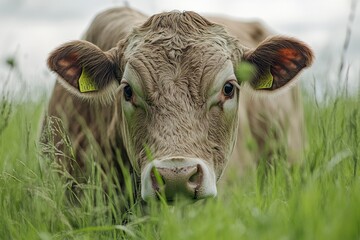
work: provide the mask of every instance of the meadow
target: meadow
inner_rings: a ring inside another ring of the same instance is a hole
[[[116,184],[105,192],[101,184],[108,179],[99,176],[98,171],[92,171],[87,182],[81,185],[83,196],[74,204],[65,194],[70,188],[51,157],[41,155],[41,146],[38,141],[40,124],[46,104],[46,98],[33,101],[10,101],[5,93],[0,103],[0,239],[192,239],[360,239],[360,166],[360,91],[349,94],[344,81],[340,82],[335,95],[325,92],[320,101],[315,97],[317,79],[314,79],[314,91],[304,91],[303,99],[307,132],[307,145],[303,162],[289,167],[285,156],[280,155],[271,163],[264,162],[240,175],[234,174],[228,177],[227,184],[223,184],[217,198],[191,204],[181,199],[170,205],[164,202],[154,202],[144,206],[131,198],[125,210],[121,207],[121,198],[116,191]]]

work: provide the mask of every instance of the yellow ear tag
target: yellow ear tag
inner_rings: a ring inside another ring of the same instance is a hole
[[[79,83],[79,89],[81,93],[88,92],[97,91],[98,89],[97,85],[96,84],[92,78],[87,74],[84,68],[83,67],[81,75],[78,81]]]
[[[270,68],[268,68],[268,69],[258,80],[255,86],[255,89],[270,89],[273,85],[273,77],[270,71]]]

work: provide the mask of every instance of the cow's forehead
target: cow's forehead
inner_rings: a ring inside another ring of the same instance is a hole
[[[197,61],[206,61],[207,53],[214,55],[230,55],[233,46],[228,45],[234,45],[234,43],[228,41],[233,39],[225,34],[218,34],[214,32],[203,34],[196,32],[192,33],[176,32],[172,29],[166,29],[159,32],[152,31],[141,34],[134,34],[129,36],[125,50],[125,56],[129,59],[132,57],[139,58],[140,54],[149,59],[157,58],[158,59],[164,59],[170,62],[175,62],[188,61],[193,59]]]
[[[174,78],[180,78],[190,74],[206,74],[210,72],[215,74],[221,64],[222,65],[226,60],[231,60],[231,53],[227,50],[226,46],[222,46],[211,40],[208,39],[195,44],[187,45],[187,47],[183,49],[176,48],[171,44],[165,46],[161,44],[148,44],[144,43],[133,49],[132,53],[128,55],[126,62],[130,65],[141,75],[147,74],[151,72],[151,77],[165,77],[162,75],[168,75]]]
[[[149,58],[158,57],[165,57],[168,61],[177,60],[185,56],[193,58],[190,54],[184,55],[184,53],[195,52],[199,55],[203,50],[214,51],[213,54],[220,52],[229,52],[234,46],[236,40],[228,35],[223,26],[213,23],[193,12],[177,12],[175,11],[153,15],[143,25],[134,28],[130,35],[127,38],[126,42],[125,55],[130,56],[140,52]],[[198,55],[197,58],[200,59],[203,57]]]

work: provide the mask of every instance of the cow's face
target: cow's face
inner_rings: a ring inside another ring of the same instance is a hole
[[[152,174],[153,168],[157,168],[166,183],[167,197],[175,190],[170,188],[169,183],[171,177],[189,179],[176,179],[176,181],[190,181],[193,187],[188,194],[202,197],[216,194],[216,181],[220,176],[228,159],[235,141],[237,122],[238,95],[237,83],[229,53],[220,47],[210,43],[188,46],[180,53],[170,52],[155,44],[149,43],[135,49],[127,60],[120,86],[119,109],[122,121],[121,129],[128,154],[134,168],[141,172],[143,196],[154,195]],[[203,190],[194,190],[201,181],[207,186]],[[172,186],[178,190],[189,191],[181,186]],[[146,151],[147,149],[154,161],[150,163]],[[174,171],[184,171],[180,174],[175,174]],[[171,54],[180,54],[172,57]]]
[[[183,13],[171,12],[153,16],[141,27],[134,29],[133,33],[115,48],[107,52],[103,52],[91,43],[80,41],[68,43],[53,52],[49,59],[49,67],[60,75],[60,81],[72,92],[84,98],[99,99],[105,101],[115,101],[114,121],[117,126],[117,133],[121,136],[132,165],[141,177],[141,195],[145,200],[154,196],[162,187],[168,199],[172,199],[177,192],[196,199],[217,195],[216,182],[220,177],[229,158],[236,139],[238,121],[239,87],[247,85],[257,91],[272,91],[287,85],[298,73],[303,68],[309,65],[312,59],[311,51],[303,44],[293,39],[285,38],[273,38],[264,42],[254,50],[245,49],[233,38],[227,35],[221,26],[210,23],[195,13],[189,12]],[[235,77],[236,68],[244,61],[251,62],[253,70],[251,75],[241,74]],[[240,75],[245,79],[239,79]]]

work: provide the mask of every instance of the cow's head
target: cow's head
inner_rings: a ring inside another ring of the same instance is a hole
[[[117,134],[121,136],[130,162],[141,178],[141,193],[143,200],[155,196],[160,187],[159,178],[163,179],[166,196],[170,199],[179,192],[196,199],[217,195],[216,182],[220,177],[229,158],[237,136],[239,93],[239,87],[250,86],[254,91],[271,92],[288,85],[301,70],[312,63],[312,53],[310,49],[295,39],[283,37],[274,37],[266,40],[253,50],[243,46],[234,38],[228,35],[222,26],[210,22],[193,12],[170,12],[152,16],[147,22],[133,30],[131,34],[116,47],[105,52],[87,41],[75,41],[62,45],[51,54],[48,61],[48,66],[60,76],[59,80],[68,90],[82,98],[114,103],[114,122],[117,126]],[[240,81],[234,73],[243,62],[252,63],[253,72]],[[151,160],[146,152],[150,152]]]

